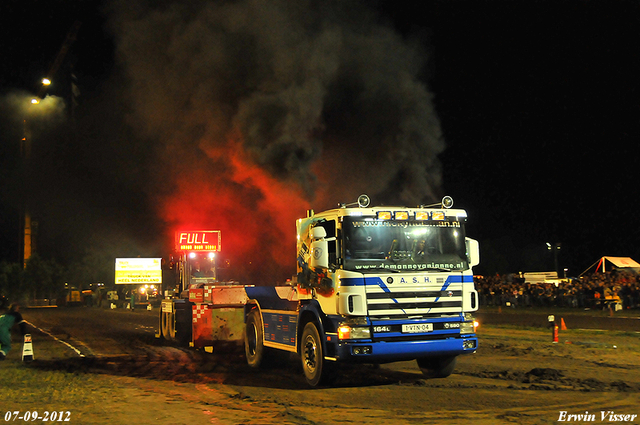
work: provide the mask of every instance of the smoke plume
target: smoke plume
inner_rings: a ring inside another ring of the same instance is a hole
[[[295,221],[311,206],[318,210],[354,200],[365,192],[377,203],[414,205],[438,198],[441,173],[437,156],[445,148],[429,90],[418,78],[424,67],[425,53],[408,44],[361,1],[270,0],[214,1],[195,0],[173,1],[123,1],[110,6],[111,27],[116,39],[118,64],[127,76],[126,92],[130,103],[129,123],[149,145],[148,153],[156,158],[157,176],[150,176],[162,218],[175,230],[179,227],[222,229],[223,250],[233,254],[243,266],[272,264],[294,267]]]

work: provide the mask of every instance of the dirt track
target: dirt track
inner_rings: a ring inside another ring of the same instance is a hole
[[[153,336],[157,320],[155,312],[93,309],[81,307],[73,309],[24,310],[25,319],[59,339],[79,349],[84,358],[46,334],[33,331],[37,357],[32,367],[86,373],[87,377],[110,380],[121,389],[116,397],[104,401],[99,414],[92,410],[76,413],[75,418],[85,418],[78,423],[120,423],[129,422],[163,424],[188,423],[292,423],[300,424],[372,423],[504,423],[545,424],[557,421],[562,411],[572,414],[595,412],[613,410],[617,413],[640,414],[640,344],[638,340],[638,319],[616,319],[601,315],[562,315],[570,329],[560,333],[560,343],[552,344],[550,331],[546,327],[547,314],[531,312],[480,313],[480,348],[476,354],[459,358],[456,372],[447,379],[424,380],[415,362],[401,362],[379,367],[363,366],[342,369],[338,380],[332,388],[308,389],[295,356],[275,356],[272,366],[257,373],[245,366],[241,353],[227,352],[213,355],[187,349],[158,345]],[[601,328],[606,325],[610,328],[624,327],[628,332],[606,332],[575,329]],[[502,321],[512,324],[508,327],[492,325]],[[534,328],[525,329],[513,324]]]

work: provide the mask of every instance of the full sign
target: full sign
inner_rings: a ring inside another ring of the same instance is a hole
[[[186,231],[176,232],[175,237],[175,247],[176,251],[196,251],[217,252],[221,251],[221,232],[216,230],[214,231]]]

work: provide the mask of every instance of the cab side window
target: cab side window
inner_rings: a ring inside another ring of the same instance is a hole
[[[328,241],[329,257],[329,264],[337,268],[337,249],[338,249],[336,236],[336,224],[335,220],[325,220],[318,223],[318,225],[323,227],[326,232],[326,239],[333,238],[333,240]]]

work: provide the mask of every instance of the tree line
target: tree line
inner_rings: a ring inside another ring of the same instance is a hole
[[[87,289],[91,283],[104,283],[106,288],[114,288],[114,259],[94,252],[87,254],[81,259],[67,266],[62,265],[54,259],[44,259],[36,253],[31,256],[23,269],[21,264],[4,261],[0,262],[0,297],[6,302],[20,302],[27,305],[36,300],[46,299],[55,300],[64,299],[69,288]]]

